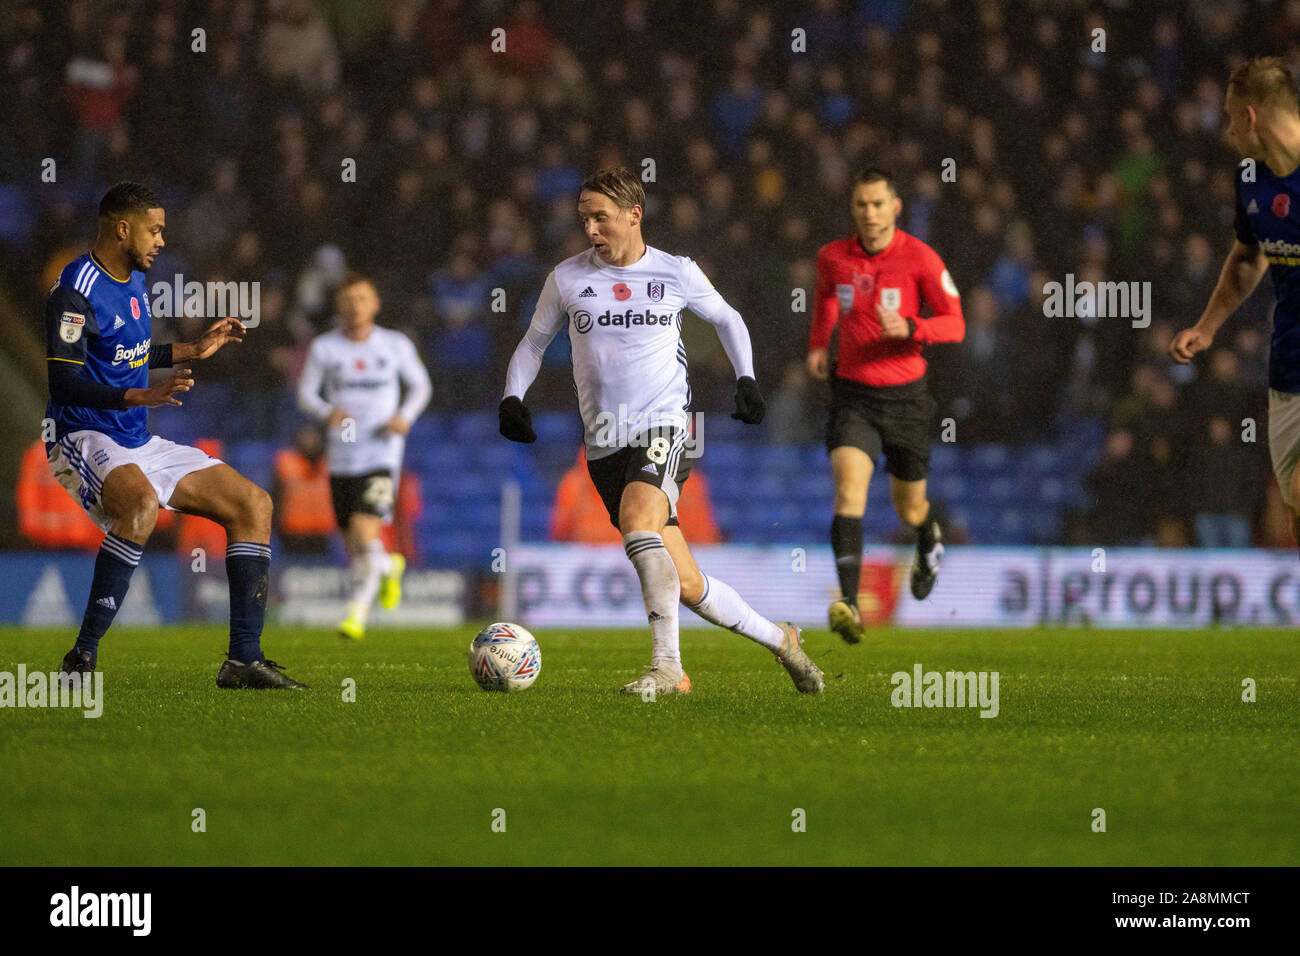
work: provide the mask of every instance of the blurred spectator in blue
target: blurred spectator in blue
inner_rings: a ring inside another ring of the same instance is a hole
[[[212,53],[214,69],[204,70],[199,75],[199,84],[202,122],[199,128],[208,150],[238,150],[251,134],[253,88],[249,85],[245,66],[237,43],[229,39],[220,39]]]
[[[839,0],[816,0],[812,14],[806,20],[801,18],[798,24],[806,30],[806,56],[816,64],[836,59],[841,55],[848,38],[848,25],[840,9],[841,5]]]
[[[781,376],[779,386],[768,400],[767,419],[770,440],[777,444],[811,444],[820,441],[827,410],[818,403],[813,402],[810,393],[811,380],[808,375],[805,362],[801,360],[788,363]]]
[[[1030,227],[1021,219],[1008,226],[1005,249],[992,268],[989,278],[989,287],[996,298],[998,306],[1005,311],[1015,310],[1030,298],[1030,277],[1034,267],[1034,243]]]
[[[1153,45],[1150,55],[1154,79],[1166,100],[1172,100],[1179,93],[1179,87],[1182,57],[1179,44],[1179,30],[1176,19],[1166,14],[1158,19],[1153,30]]]
[[[534,196],[538,204],[547,205],[557,199],[568,199],[575,208],[578,192],[583,177],[582,172],[566,158],[562,145],[556,142],[548,142],[542,147],[540,168],[536,176]]]
[[[1133,433],[1126,429],[1116,429],[1106,436],[1104,458],[1086,475],[1085,484],[1091,499],[1085,520],[1091,542],[1100,545],[1136,545],[1143,539],[1148,518],[1142,497],[1135,493],[1145,475],[1138,461]]]
[[[898,32],[904,20],[908,8],[907,0],[859,0],[853,18],[854,33],[859,33],[865,28],[875,26],[882,28],[892,35]]]
[[[1246,450],[1233,424],[1225,415],[1215,415],[1207,421],[1198,440],[1193,443],[1192,459],[1195,463],[1196,481],[1194,526],[1197,546],[1213,548],[1244,548],[1250,545],[1252,519],[1263,490],[1263,473],[1257,457]]]
[[[853,116],[855,111],[854,97],[848,91],[843,70],[836,66],[828,66],[822,70],[819,79],[821,94],[819,113],[823,122],[834,131],[842,130]]]
[[[715,125],[714,135],[718,146],[723,153],[734,159],[743,156],[745,138],[758,119],[762,109],[763,95],[749,70],[738,68],[731,73],[727,87],[718,91],[712,101],[711,110]]]
[[[1016,350],[1012,348],[1005,323],[999,322],[998,301],[991,288],[979,286],[964,297],[963,309],[966,316],[966,335],[961,345],[962,367],[961,393],[965,401],[958,404],[962,440],[975,442],[1006,440],[1014,437],[1014,394],[1012,377],[1018,365]]]
[[[941,183],[938,175],[931,171],[923,171],[917,175],[911,193],[908,195],[903,214],[906,221],[905,231],[924,242],[930,243],[931,222],[940,201],[940,191]]]
[[[481,374],[492,358],[492,333],[486,322],[492,292],[485,274],[478,270],[467,252],[459,251],[453,254],[447,267],[433,273],[428,279],[428,293],[434,307],[436,323],[429,352],[438,369],[453,373],[475,370],[475,374],[457,375],[455,387],[441,389],[449,405],[459,408],[479,402],[486,393],[488,376]]]
[[[250,205],[246,193],[239,188],[237,162],[231,158],[220,158],[212,165],[210,184],[188,205],[180,219],[178,231],[186,249],[200,269],[210,269],[248,220]]]

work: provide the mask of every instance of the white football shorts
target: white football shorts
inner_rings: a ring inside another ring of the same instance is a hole
[[[52,445],[47,455],[54,476],[99,527],[107,531],[113,523],[103,509],[102,496],[103,480],[113,469],[126,464],[137,464],[156,492],[160,505],[171,510],[169,502],[179,481],[190,473],[222,463],[197,448],[183,445],[155,436],[139,448],[125,448],[103,433],[92,430],[80,430],[66,434]]]
[[[1269,448],[1273,469],[1279,485],[1283,501],[1295,512],[1297,502],[1293,499],[1292,482],[1297,463],[1300,459],[1300,394],[1283,393],[1269,388],[1268,431]]]

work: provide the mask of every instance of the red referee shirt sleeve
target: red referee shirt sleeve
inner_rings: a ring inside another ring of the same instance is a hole
[[[916,329],[913,337],[915,341],[928,344],[961,342],[964,337],[964,320],[958,291],[948,271],[937,253],[927,247],[919,282],[922,297],[933,314],[930,318],[916,318]]]
[[[814,297],[813,318],[809,342],[809,350],[828,348],[832,332],[839,318],[839,304],[834,285],[829,252],[829,247],[823,247],[818,253],[816,261],[817,276]]]

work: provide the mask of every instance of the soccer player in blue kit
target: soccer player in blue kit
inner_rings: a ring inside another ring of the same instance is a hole
[[[228,657],[218,672],[217,686],[228,689],[305,688],[264,657],[260,645],[268,591],[272,505],[270,496],[228,465],[197,450],[149,434],[147,408],[182,404],[177,396],[194,386],[189,368],[180,368],[152,387],[148,370],[209,357],[227,343],[242,341],[243,323],[229,318],[214,322],[196,342],[161,345],[152,343],[151,314],[144,276],[164,245],[165,216],[160,200],[143,185],[121,182],[110,189],[100,202],[97,238],[90,253],[79,256],[63,269],[47,300],[45,320],[50,398],[45,417],[54,425],[54,440],[45,445],[53,474],[106,534],[96,559],[91,591],[76,643],[63,660],[61,672],[86,674],[96,670],[98,645],[119,610],[161,507],[206,517],[222,525],[227,533],[226,567],[230,591],[230,639]]]
[[[1300,475],[1295,467],[1300,459],[1300,103],[1295,76],[1281,59],[1267,56],[1242,63],[1230,76],[1224,105],[1228,123],[1224,138],[1245,159],[1236,172],[1235,240],[1210,300],[1196,325],[1175,335],[1168,352],[1176,362],[1186,364],[1194,354],[1209,348],[1218,329],[1255,289],[1266,271],[1271,272],[1276,296],[1269,364],[1268,442],[1273,467],[1283,499],[1292,513],[1293,533],[1300,544]]]

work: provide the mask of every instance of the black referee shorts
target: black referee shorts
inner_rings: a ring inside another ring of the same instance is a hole
[[[930,461],[930,441],[937,403],[929,393],[925,378],[895,386],[870,386],[833,376],[831,380],[832,401],[826,435],[827,451],[846,446],[860,448],[876,463],[881,455],[886,457],[886,472],[902,481],[917,481],[928,477]]]

